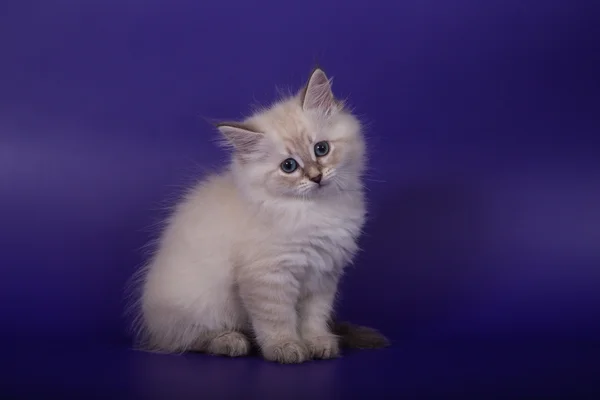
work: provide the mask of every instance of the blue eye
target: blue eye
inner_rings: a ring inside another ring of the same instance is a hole
[[[288,158],[282,162],[280,166],[283,172],[288,173],[292,173],[298,168],[298,164],[295,159],[292,158]]]
[[[330,150],[330,147],[328,142],[326,141],[322,141],[315,144],[314,149],[315,155],[318,157],[322,157],[328,154]]]

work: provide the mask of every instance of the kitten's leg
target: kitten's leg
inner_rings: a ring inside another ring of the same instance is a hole
[[[216,355],[235,357],[247,355],[250,351],[251,347],[248,337],[241,332],[233,330],[229,331],[217,332],[206,332],[201,334],[194,343],[191,349],[193,351],[203,352]]]
[[[241,273],[238,282],[242,300],[248,312],[257,342],[265,359],[282,363],[300,363],[306,361],[309,357],[308,349],[298,334],[297,325],[297,315],[296,306],[299,294],[300,286],[299,282],[290,271],[274,269],[261,274],[254,274],[250,272]]]
[[[309,280],[308,291],[299,302],[300,332],[302,338],[308,346],[311,357],[315,358],[324,359],[336,358],[340,355],[339,344],[339,338],[331,332],[329,321],[331,317],[338,279],[335,277],[321,277],[318,281],[319,285],[311,285]]]

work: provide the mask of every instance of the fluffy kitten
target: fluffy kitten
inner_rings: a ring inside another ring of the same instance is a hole
[[[169,352],[198,351],[231,356],[245,355],[250,351],[252,338],[266,359],[283,363],[299,363],[312,358],[331,359],[339,355],[340,341],[348,346],[373,348],[387,345],[386,338],[370,328],[331,323],[332,310],[338,283],[344,269],[358,250],[357,241],[365,220],[365,206],[361,176],[365,167],[365,145],[359,122],[332,93],[330,82],[322,70],[316,68],[302,92],[283,100],[239,123],[222,123],[217,126],[233,153],[232,162],[226,171],[206,179],[193,188],[177,207],[160,239],[157,252],[145,270],[140,305],[139,329],[146,346],[155,350]]]

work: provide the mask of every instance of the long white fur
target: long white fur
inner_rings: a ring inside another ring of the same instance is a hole
[[[299,362],[311,357],[327,358],[337,355],[337,344],[327,325],[332,313],[339,278],[358,250],[357,241],[365,219],[365,205],[361,179],[365,164],[365,146],[359,121],[338,102],[333,100],[329,81],[321,70],[315,70],[303,92],[284,99],[250,117],[239,126],[221,125],[220,130],[233,148],[231,164],[223,172],[207,177],[191,189],[172,214],[159,241],[156,252],[144,270],[139,304],[138,333],[143,345],[157,351],[178,352],[191,350],[208,351],[207,342],[223,333],[231,332],[252,333],[266,358],[283,362]],[[294,174],[285,174],[280,168],[281,161],[293,156],[301,166]],[[313,151],[314,144],[324,139],[330,142],[330,153],[318,160]],[[309,180],[308,171],[323,173],[321,186]]]

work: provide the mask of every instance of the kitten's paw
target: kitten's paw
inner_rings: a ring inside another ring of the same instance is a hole
[[[233,331],[224,333],[210,340],[207,348],[207,352],[213,354],[233,357],[237,357],[247,355],[250,351],[251,347],[249,339],[243,334],[239,332]]]
[[[339,341],[337,337],[333,335],[324,335],[304,339],[309,350],[310,357],[318,359],[330,359],[339,357],[340,354]]]
[[[271,345],[267,345],[262,349],[263,357],[268,360],[285,364],[301,363],[309,359],[309,350],[303,342],[299,341],[289,341]]]

